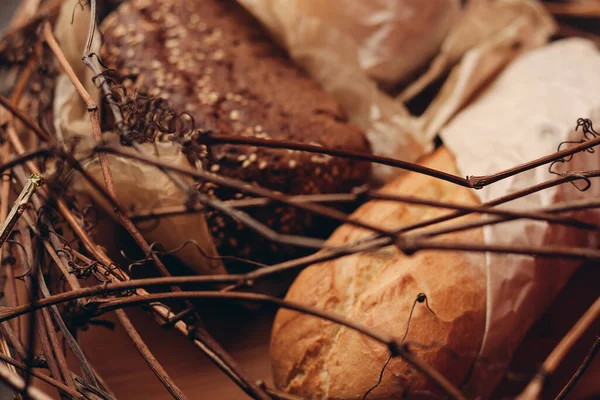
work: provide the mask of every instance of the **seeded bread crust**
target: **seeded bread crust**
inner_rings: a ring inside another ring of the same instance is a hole
[[[194,117],[197,127],[225,134],[292,140],[329,147],[368,152],[370,148],[363,134],[357,129],[348,124],[338,105],[314,82],[291,62],[283,51],[277,47],[253,18],[234,0],[132,0],[124,3],[104,21],[102,28],[104,44],[101,53],[103,62],[126,77],[125,86],[146,89],[153,95],[168,99],[175,110],[187,111]],[[306,194],[343,192],[362,184],[369,178],[370,166],[364,163],[295,151],[262,149],[248,146],[215,145],[206,152],[190,154],[190,162],[204,169],[290,194]],[[297,255],[294,249],[282,249],[219,213],[207,212],[206,217],[219,253],[223,255],[235,255],[272,262]],[[308,214],[286,208],[269,207],[250,211],[253,216],[279,232],[325,236],[330,232]],[[221,199],[240,198],[240,194],[205,184],[200,189]]]
[[[300,274],[287,293],[286,300],[303,303],[344,316],[402,340],[407,331],[406,342],[420,344],[411,347],[419,357],[459,387],[466,378],[483,339],[486,311],[486,279],[484,254],[459,252],[421,251],[409,258],[393,247],[380,254],[360,254],[308,267]],[[275,385],[281,389],[307,398],[328,399],[360,399],[376,383],[389,354],[384,346],[349,329],[306,315],[286,310],[279,310],[273,326],[270,350]],[[478,201],[469,190],[440,180],[408,172],[384,187],[383,192],[475,205]],[[352,217],[391,229],[445,214],[448,210],[383,201],[372,201],[360,208]],[[418,392],[429,391],[443,395],[438,388],[400,359],[393,359],[386,368],[381,384],[369,394],[368,400],[401,398],[405,389],[410,398],[421,398]],[[425,166],[456,174],[453,156],[442,147],[426,160]],[[368,231],[345,225],[333,234],[329,241],[333,244],[346,244],[370,235]],[[484,237],[481,228],[443,236],[445,240],[481,243]],[[426,303],[415,302],[419,293],[426,294],[428,303],[435,315],[427,309]],[[415,307],[408,326],[409,316],[414,303]],[[462,218],[476,219],[480,216],[469,216]]]

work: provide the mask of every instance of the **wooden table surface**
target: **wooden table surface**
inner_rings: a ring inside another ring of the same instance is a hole
[[[204,355],[177,331],[161,329],[150,315],[137,308],[131,308],[127,313],[149,347],[182,391],[191,399],[213,399],[234,400],[248,398],[243,391],[236,386]],[[102,327],[92,327],[86,332],[81,333],[80,340],[88,357],[101,376],[106,380],[118,399],[137,400],[159,400],[173,399],[149,369],[117,322],[114,332]],[[271,323],[275,311],[271,309],[264,309],[257,312],[244,310],[238,307],[228,306],[206,313],[205,323],[210,331],[233,356],[250,377],[256,380],[261,379],[270,384],[270,366],[268,358],[268,347]],[[108,314],[105,318],[115,322],[114,316]],[[56,392],[48,389],[47,393]],[[74,365],[74,360],[68,360]]]

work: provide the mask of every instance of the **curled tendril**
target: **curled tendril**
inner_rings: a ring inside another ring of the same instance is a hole
[[[413,313],[417,303],[425,303],[427,308],[433,315],[437,317],[434,311],[430,308],[427,295],[424,293],[419,293],[415,299],[412,305],[408,318],[407,323],[406,330],[402,339],[400,343],[404,343],[409,332],[410,325],[412,318]],[[367,398],[369,394],[381,384],[383,377],[383,375],[387,367],[393,356],[391,353],[390,355],[384,364],[381,370],[379,375],[378,382],[367,391],[363,396],[363,400]],[[403,388],[403,394],[406,393],[406,388]]]
[[[137,88],[129,91],[123,83],[128,78],[119,74],[113,69],[106,69],[91,79],[97,87],[108,84],[111,93],[104,93],[103,100],[109,107],[117,107],[123,119],[113,122],[114,128],[118,133],[122,144],[126,146],[136,143],[154,143],[171,141],[179,145],[183,153],[195,159],[207,158],[211,156],[210,146],[194,143],[194,139],[203,134],[211,133],[198,127],[197,121],[191,113],[187,111],[180,112],[175,110],[167,99],[152,95]],[[98,56],[93,54],[104,68]]]
[[[211,261],[211,269],[216,270],[219,266],[219,264],[213,262],[220,260],[227,260],[240,262],[255,266],[260,268],[267,267],[267,265],[251,260],[233,256],[212,256],[206,253],[198,242],[189,238],[176,248],[166,251],[164,249],[159,243],[155,242],[150,245],[150,251],[142,259],[133,259],[127,256],[123,250],[120,251],[121,255],[130,263],[128,267],[130,271],[135,267],[142,265],[152,260],[152,253],[156,254],[159,258],[166,255],[172,255],[182,250],[188,246],[193,246],[202,256]]]
[[[571,145],[578,145],[594,139],[598,138],[600,134],[594,130],[592,122],[590,119],[578,118],[575,130],[577,131],[581,128],[584,136],[579,140],[570,140],[561,142],[558,146],[557,151],[563,150]],[[569,162],[574,158],[574,153],[551,162],[548,168],[549,173],[559,176],[563,176],[570,171],[562,172],[557,171],[556,167],[560,164],[565,164]],[[583,192],[588,190],[591,186],[591,180],[584,176],[578,175],[574,175],[580,178],[570,182],[574,187]],[[594,147],[588,147],[585,151],[592,154],[595,153]],[[585,186],[579,186],[577,182],[581,179],[585,181]]]
[[[26,276],[30,274],[32,270],[32,266],[29,261],[29,260],[26,255],[27,253],[25,247],[20,242],[15,240],[10,239],[6,241],[9,243],[14,244],[19,246],[22,250],[25,255],[23,259],[27,265],[27,269],[19,274],[20,275],[15,275],[15,278],[21,280]]]

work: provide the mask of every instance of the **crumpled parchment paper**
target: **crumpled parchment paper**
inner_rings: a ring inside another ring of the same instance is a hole
[[[404,103],[419,93],[428,85],[459,63],[465,64],[462,75],[474,73],[474,67],[481,68],[477,81],[488,74],[488,70],[506,65],[518,51],[544,44],[557,28],[551,16],[539,2],[530,0],[470,0],[465,9],[448,33],[437,55],[431,63],[427,71],[405,88],[397,98]],[[475,58],[481,65],[473,64]]]
[[[188,195],[176,185],[163,173],[157,168],[123,157],[108,155],[119,202],[125,210],[140,210],[184,204]],[[187,246],[174,255],[198,273],[221,273],[226,272],[221,262],[213,258],[217,253],[212,241],[212,237],[202,214],[190,214],[160,219],[156,227],[147,222],[141,227],[151,228],[142,230],[147,242],[159,242],[167,251],[179,247],[185,240],[192,239],[201,245],[206,257],[193,246]],[[100,94],[92,81],[92,73],[83,64],[81,60],[88,30],[89,16],[89,9],[82,10],[77,4],[78,0],[68,0],[62,7],[61,13],[56,25],[55,33],[62,49],[79,78],[100,105]],[[57,80],[54,103],[55,116],[54,123],[58,135],[66,139],[75,136],[82,136],[86,139],[77,148],[79,156],[88,154],[93,144],[91,126],[86,107],[66,75],[62,74]],[[145,153],[157,155],[163,161],[177,165],[189,165],[184,155],[171,143],[142,144]],[[73,184],[74,188],[91,196],[113,216],[112,208],[80,175],[76,175]],[[98,158],[94,158],[85,164],[86,170],[100,182],[104,182]],[[104,132],[103,137],[110,145],[119,146],[118,136],[111,132]],[[96,31],[93,51],[97,52],[100,47],[100,35]],[[71,25],[71,19],[73,11],[75,14]]]
[[[583,133],[573,131],[578,118],[590,118],[600,126],[600,54],[593,43],[582,39],[570,39],[559,41],[521,56],[508,66],[483,94],[442,130],[442,139],[455,155],[459,169],[465,175],[483,175],[498,172],[554,152],[561,141],[582,139]],[[557,258],[535,258],[528,256],[488,254],[486,260],[488,285],[487,302],[488,307],[486,332],[480,353],[481,361],[477,362],[467,388],[467,394],[487,398],[503,376],[514,352],[528,330],[564,286],[581,263]],[[491,244],[533,246],[576,246],[594,248],[600,243],[598,233],[530,220],[520,220],[484,227],[485,242]],[[593,179],[591,188],[583,193],[568,183],[548,189],[502,205],[517,210],[537,209],[561,202],[600,197],[600,182]],[[500,181],[475,192],[483,203],[556,177],[549,173],[546,165]],[[572,171],[600,170],[600,158],[597,153],[582,152],[576,155],[573,160],[562,167]],[[584,220],[600,223],[600,210],[589,210],[576,215]]]
[[[440,53],[432,63],[430,69],[401,94],[400,98],[420,89],[445,72],[446,68],[458,63],[452,70],[435,99],[420,119],[425,137],[432,137],[487,83],[517,56],[525,51],[546,44],[556,29],[554,21],[542,5],[537,2],[518,0],[501,0],[492,2],[482,1],[472,2],[445,40]]]
[[[357,47],[357,60],[361,69],[378,82],[390,86],[406,80],[419,68],[425,65],[437,52],[448,31],[456,19],[460,9],[460,0],[432,0],[425,2],[421,0],[374,0],[366,1],[344,0],[303,0],[294,2],[291,9],[289,0],[242,0],[243,4],[259,16],[266,18],[268,13],[277,8],[276,13],[286,12],[280,7],[283,3],[293,18],[312,18],[353,40]],[[288,41],[289,36],[284,25],[269,25],[279,40]],[[267,18],[278,18],[273,13]],[[331,48],[329,52],[336,52],[337,48]]]

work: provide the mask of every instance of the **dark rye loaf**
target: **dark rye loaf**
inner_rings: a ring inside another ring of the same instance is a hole
[[[339,107],[328,94],[293,64],[284,52],[274,44],[255,19],[234,0],[132,0],[124,3],[106,19],[102,27],[104,44],[101,53],[103,62],[126,77],[126,86],[137,86],[170,101],[175,110],[190,112],[198,127],[223,134],[242,135],[289,140],[357,151],[369,152],[369,146],[363,134],[349,124]],[[290,194],[305,194],[345,192],[366,182],[371,168],[365,163],[294,151],[264,149],[246,146],[219,145],[211,147],[209,152],[194,152],[188,155],[191,163],[204,169]],[[207,217],[219,254],[236,255],[269,262],[281,261],[281,257],[298,255],[297,249],[282,249],[218,212],[208,212]],[[331,231],[311,215],[288,208],[267,207],[247,211],[254,217],[276,230],[285,233],[325,236]],[[204,185],[200,190],[223,199],[241,196],[233,192]]]

